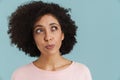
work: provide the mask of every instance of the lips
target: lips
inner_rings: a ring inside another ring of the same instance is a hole
[[[51,44],[44,47],[47,49],[53,49],[55,45],[54,44]]]

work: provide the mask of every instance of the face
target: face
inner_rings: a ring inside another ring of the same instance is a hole
[[[62,42],[63,38],[64,40],[64,35],[62,31],[61,32],[61,27],[59,23],[56,18],[49,14],[47,14],[43,16],[39,19],[38,20],[34,25],[34,29],[33,34],[35,42],[37,46],[41,53],[41,55],[58,54],[60,54],[60,49]]]

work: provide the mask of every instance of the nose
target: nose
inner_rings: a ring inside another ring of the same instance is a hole
[[[44,40],[47,41],[48,41],[52,40],[53,36],[52,38],[52,33],[48,31],[46,31],[45,34]]]

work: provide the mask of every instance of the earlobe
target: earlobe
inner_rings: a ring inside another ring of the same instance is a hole
[[[62,40],[64,40],[64,33],[62,33]]]

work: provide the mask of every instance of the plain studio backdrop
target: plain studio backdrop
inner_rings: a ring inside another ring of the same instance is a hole
[[[71,8],[72,10],[70,13],[72,18],[76,23],[78,27],[77,36],[77,40],[78,42],[75,46],[71,53],[64,56],[69,59],[82,63],[88,66],[92,74],[93,80],[120,80],[120,0],[43,0],[46,2],[52,2],[57,3],[66,8]],[[14,70],[23,65],[27,64],[36,59],[37,58],[31,58],[24,54],[24,52],[20,51],[16,47],[11,45],[9,37],[7,33],[8,27],[8,18],[13,11],[15,11],[18,6],[26,2],[30,1],[31,0],[0,0],[0,80],[10,80],[12,74]]]

